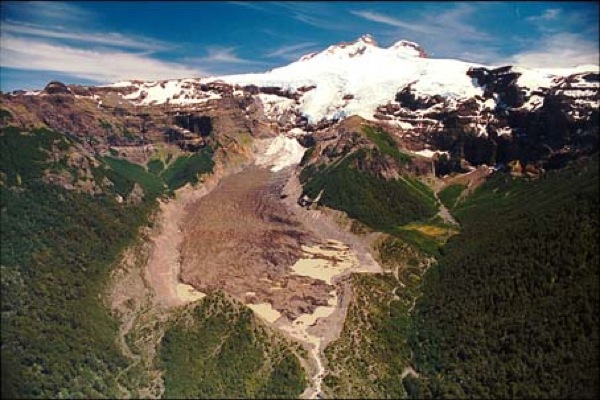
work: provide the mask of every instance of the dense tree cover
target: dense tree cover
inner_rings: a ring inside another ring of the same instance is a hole
[[[149,172],[154,175],[158,175],[164,170],[165,166],[163,160],[159,159],[153,159],[149,161],[148,160],[147,166],[148,172]]]
[[[303,181],[305,193],[314,198],[323,190],[323,194],[320,203],[333,208],[344,211],[351,217],[373,228],[384,231],[388,231],[412,221],[433,216],[436,211],[436,204],[431,192],[427,187],[415,179],[404,177],[397,179],[388,180],[357,168],[353,165],[355,160],[366,157],[371,150],[361,149],[338,162],[319,169],[311,169],[309,165],[301,177]]]
[[[23,134],[8,128],[0,136],[0,167],[2,178],[0,186],[1,265],[2,333],[2,396],[7,398],[24,397],[79,397],[118,396],[113,377],[126,363],[114,344],[117,324],[99,298],[110,269],[118,254],[136,236],[136,228],[143,222],[150,205],[145,204],[135,208],[116,202],[112,196],[93,196],[68,191],[58,186],[45,184],[39,179],[49,164],[47,150],[56,145],[63,146],[71,141],[63,136],[43,129]]]
[[[103,187],[103,194],[92,195],[71,191],[43,182],[44,171],[67,171],[77,177],[77,167],[67,165],[65,156],[55,160],[53,155],[72,148],[76,139],[45,129],[23,132],[16,128],[4,128],[0,134],[0,150],[1,304],[2,398],[61,397],[88,398],[121,396],[114,377],[128,364],[115,345],[118,324],[101,299],[111,268],[122,250],[136,238],[138,228],[148,222],[148,216],[155,207],[155,199],[165,191],[163,181],[140,166],[121,160],[107,158],[97,167],[91,167],[94,181]],[[136,182],[144,189],[144,201],[136,205],[116,202],[116,195],[128,196]],[[200,169],[179,167],[171,174],[180,182]],[[105,184],[107,178],[113,184]]]
[[[110,157],[104,157],[103,160],[112,168],[108,172],[109,178],[116,183],[120,182],[118,176],[123,176],[130,182],[139,182],[146,194],[153,198],[158,196],[165,192],[165,185],[171,192],[183,186],[189,182],[194,184],[198,183],[198,176],[213,171],[214,161],[212,160],[213,150],[209,147],[201,149],[197,154],[179,156],[165,168],[163,161],[158,159],[152,160],[148,163],[148,169],[123,159],[118,159]],[[128,193],[132,187],[120,188]]]
[[[544,398],[581,397],[595,398],[599,395],[598,330],[599,277],[598,234],[598,156],[579,160],[564,170],[548,172],[536,180],[516,179],[507,174],[498,173],[466,200],[456,203],[465,186],[453,185],[440,193],[440,200],[452,210],[462,225],[462,231],[445,245],[444,241],[455,232],[435,221],[422,209],[425,197],[405,195],[420,193],[410,180],[384,181],[357,167],[355,160],[370,151],[381,151],[392,156],[391,143],[371,133],[378,150],[362,149],[328,165],[305,164],[301,176],[305,191],[312,199],[324,190],[320,203],[340,210],[371,227],[394,235],[395,239],[438,258],[440,264],[429,271],[409,329],[415,365],[421,374],[421,378],[396,376],[410,397]],[[363,383],[362,395],[371,395],[382,389],[373,377],[373,366],[379,364],[372,356],[373,344],[369,312],[374,304],[362,304],[364,315],[357,319],[350,314],[347,323],[352,332],[360,331],[369,338],[364,344],[356,343],[362,336],[343,335],[326,352],[333,362],[341,359],[347,374],[337,371],[327,377],[325,382],[336,394],[349,395],[350,384],[355,391]],[[396,327],[391,314],[377,322],[378,332],[386,332],[399,343],[407,332]],[[377,369],[386,370],[396,362],[387,358]],[[379,252],[386,252],[398,246],[388,246]]]
[[[597,398],[600,393],[599,378],[598,341],[600,289],[599,275],[598,222],[599,203],[598,157],[582,160],[563,170],[549,172],[533,182],[497,174],[457,207],[456,214],[462,225],[462,232],[443,247],[439,263],[426,274],[423,291],[415,309],[412,345],[421,379],[408,379],[404,384],[412,397],[537,398]]]
[[[250,309],[227,298],[221,292],[216,292],[203,299],[196,307],[180,316],[166,332],[161,344],[160,353],[161,365],[164,370],[165,398],[297,398],[306,388],[304,372],[298,360],[283,341],[269,337]]]
[[[118,159],[110,157],[104,157],[103,160],[111,168],[106,171],[107,176],[115,185],[115,189],[121,196],[126,196],[132,191],[134,182],[138,182],[144,191],[144,195],[150,198],[155,198],[161,195],[165,190],[165,185],[157,175],[147,172],[145,168],[140,165],[132,163],[124,159]]]
[[[466,186],[461,184],[453,184],[446,187],[439,192],[438,196],[441,202],[449,209],[453,209],[456,205],[458,199],[466,188]]]

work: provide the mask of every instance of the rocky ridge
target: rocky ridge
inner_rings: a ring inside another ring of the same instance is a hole
[[[599,75],[597,67],[577,68],[569,71],[531,70],[513,66],[489,67],[452,60],[430,59],[418,44],[401,40],[386,49],[379,47],[373,37],[365,35],[355,41],[331,46],[321,52],[303,56],[295,63],[261,74],[235,75],[209,78],[156,81],[128,81],[106,86],[80,86],[51,82],[43,91],[3,94],[3,124],[22,126],[46,125],[53,129],[79,137],[89,151],[107,153],[111,148],[142,164],[158,143],[176,144],[182,151],[193,152],[208,144],[214,144],[219,132],[246,132],[255,137],[266,137],[278,134],[299,137],[302,144],[309,145],[327,136],[346,118],[354,114],[383,127],[395,136],[401,148],[436,162],[437,171],[442,174],[483,164],[503,167],[517,160],[523,165],[530,164],[534,170],[562,165],[569,154],[597,150],[598,126]],[[374,62],[383,63],[376,77],[364,73],[366,65]]]

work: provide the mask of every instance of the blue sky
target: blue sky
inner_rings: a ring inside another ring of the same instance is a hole
[[[45,2],[1,1],[0,6],[0,90],[5,91],[41,88],[50,80],[84,84],[105,83],[128,79],[164,79],[264,71],[287,64],[307,53],[321,50],[332,44],[353,40],[366,33],[372,34],[383,48],[403,39],[419,43],[431,57],[460,59],[494,65],[517,64],[533,67],[562,67],[598,63],[599,7],[597,2],[273,2]]]

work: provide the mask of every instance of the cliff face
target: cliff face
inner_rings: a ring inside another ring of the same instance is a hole
[[[495,69],[473,68],[466,73],[483,89],[483,96],[475,96],[452,104],[440,96],[419,96],[412,91],[410,85],[397,94],[395,103],[380,107],[375,117],[387,123],[398,121],[405,124],[400,134],[414,144],[415,148],[422,146],[449,152],[450,156],[439,165],[441,173],[459,169],[463,160],[472,165],[505,165],[518,159],[523,165],[552,168],[563,165],[566,158],[597,151],[599,130],[598,109],[599,94],[598,89],[599,73],[579,73],[555,79],[549,87],[532,90],[519,84],[521,74],[509,66]]]
[[[370,168],[383,177],[397,176],[407,169],[417,174],[431,172],[431,161],[440,175],[484,164],[502,167],[518,161],[528,171],[561,167],[569,159],[598,150],[599,122],[598,110],[600,75],[596,72],[562,71],[563,75],[508,66],[489,68],[452,60],[429,59],[418,45],[408,42],[399,42],[387,49],[379,48],[371,37],[364,37],[354,42],[337,45],[267,73],[196,79],[185,79],[149,82],[129,81],[101,87],[69,85],[51,81],[44,90],[37,92],[16,92],[2,95],[2,125],[27,129],[44,126],[77,139],[80,147],[91,154],[114,154],[144,165],[162,147],[177,149],[186,154],[195,153],[206,147],[220,147],[240,133],[259,138],[283,134],[296,137],[305,148],[318,144],[312,155],[322,157],[321,163],[330,162],[356,148],[373,146],[374,141],[350,126],[358,116],[389,132],[394,142],[392,146],[420,156],[409,167],[384,156],[366,159],[359,167]],[[364,64],[380,63],[383,70],[373,76],[364,74]]]
[[[210,86],[206,90],[220,91],[223,97],[182,109],[152,104],[141,106],[127,99],[134,87],[85,87],[54,82],[50,82],[45,89],[37,93],[24,93],[2,94],[2,114],[0,120],[0,128],[28,132],[40,129],[48,129],[64,136],[68,143],[62,146],[54,145],[47,150],[49,160],[59,161],[65,168],[58,171],[48,170],[44,179],[48,182],[70,190],[96,194],[103,192],[102,185],[93,178],[93,169],[100,165],[99,159],[106,156],[115,157],[145,166],[149,163],[156,162],[167,164],[180,156],[190,156],[207,149],[215,150],[214,158],[222,158],[247,152],[248,140],[243,138],[274,136],[273,131],[265,121],[262,104],[246,92],[233,95],[230,85]]]
[[[220,85],[219,89],[224,96],[188,107],[173,107],[153,104],[141,105],[129,100],[126,96],[136,89],[132,87],[87,87],[51,82],[44,90],[34,94],[26,93],[2,94],[3,126],[14,126],[23,128],[45,125],[51,129],[82,138],[95,138],[93,148],[99,151],[106,150],[108,146],[134,146],[162,142],[175,142],[203,138],[211,134],[216,135],[225,130],[236,130],[254,135],[266,135],[265,131],[261,129],[262,109],[253,98],[244,92],[234,96],[231,92],[231,87],[227,84],[228,92]],[[206,88],[217,93],[216,89]]]

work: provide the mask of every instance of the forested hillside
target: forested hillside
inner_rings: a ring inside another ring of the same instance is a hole
[[[179,314],[172,327],[168,329],[163,338],[160,351],[161,366],[164,370],[165,390],[165,398],[297,398],[306,388],[305,374],[295,354],[291,351],[287,341],[279,337],[270,336],[249,309],[227,297],[222,292],[217,292],[203,300],[191,310]],[[295,352],[306,352],[297,346]]]
[[[59,397],[87,398],[104,396],[115,397],[119,395],[114,379],[119,370],[126,366],[126,360],[116,348],[115,339],[118,326],[100,297],[112,266],[121,250],[135,238],[138,227],[144,222],[155,201],[150,198],[138,205],[117,203],[115,197],[120,187],[132,188],[135,183],[112,169],[108,174],[114,178],[115,185],[105,187],[106,192],[97,196],[65,189],[61,186],[45,183],[42,178],[46,169],[66,170],[67,164],[50,160],[47,153],[56,147],[69,150],[75,143],[63,135],[44,129],[28,132],[7,128],[0,134],[1,204],[2,250],[1,254],[2,284],[2,398]],[[99,183],[109,170],[100,165],[95,171]]]
[[[462,225],[462,232],[443,247],[439,264],[428,271],[423,286],[423,293],[415,308],[413,333],[411,341],[421,379],[409,378],[407,386],[410,397],[540,398],[597,398],[599,391],[599,307],[600,297],[598,231],[599,200],[598,157],[582,159],[563,170],[548,172],[535,181],[527,181],[499,173],[456,207],[456,215]]]
[[[340,143],[327,146],[316,152],[309,150],[303,161],[305,165],[300,176],[305,193],[313,199],[317,198],[321,192],[320,204],[346,212],[349,217],[356,219],[374,229],[392,233],[400,226],[416,220],[426,219],[433,216],[438,208],[430,188],[417,179],[415,175],[404,170],[412,161],[410,157],[398,150],[398,145],[384,129],[363,125],[360,130],[341,134]],[[317,160],[309,163],[311,157]]]
[[[112,267],[123,249],[136,239],[138,228],[147,222],[156,205],[156,198],[188,181],[197,180],[197,174],[212,170],[211,152],[203,151],[194,156],[177,158],[161,173],[151,174],[140,165],[108,157],[101,159],[81,153],[80,165],[72,165],[69,155],[80,151],[77,139],[46,129],[26,130],[5,127],[0,134],[0,172],[2,248],[0,263],[2,270],[2,397],[9,398],[25,397],[117,397],[121,396],[114,378],[128,363],[114,344],[119,324],[110,314],[102,296]],[[63,174],[76,186],[96,191],[92,194],[49,183],[49,176]],[[142,190],[136,199],[130,198],[137,184]]]

